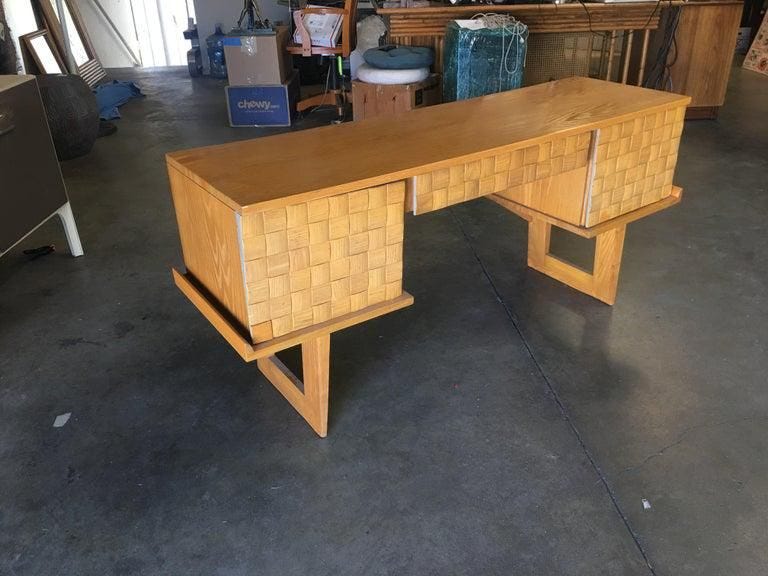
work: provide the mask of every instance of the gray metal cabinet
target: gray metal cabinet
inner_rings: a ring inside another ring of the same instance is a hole
[[[83,253],[53,144],[36,81],[33,76],[0,76],[0,257],[52,216],[57,215],[61,218],[72,255],[80,257]]]

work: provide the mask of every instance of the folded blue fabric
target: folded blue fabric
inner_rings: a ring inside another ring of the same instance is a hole
[[[118,107],[124,104],[134,98],[144,97],[139,87],[133,82],[115,80],[112,83],[99,85],[93,89],[99,107],[100,117],[103,120],[109,120],[116,119],[121,117]]]

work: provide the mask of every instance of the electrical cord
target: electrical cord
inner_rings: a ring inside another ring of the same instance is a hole
[[[609,36],[609,32],[598,32],[594,30],[590,11],[587,6],[584,0],[577,0],[584,10],[587,16],[589,33],[601,37],[604,42]],[[643,26],[636,30],[646,30],[656,15],[661,5],[664,0],[657,0],[654,7]],[[679,14],[680,8],[677,7],[676,21],[679,21]],[[672,0],[667,0],[669,4],[670,10],[672,7]],[[675,32],[676,30],[677,22],[675,25]],[[674,33],[672,39],[674,42]],[[647,82],[643,84],[646,86]],[[662,45],[666,45],[666,41],[665,43]]]
[[[671,91],[671,70],[678,58],[678,49],[676,35],[679,26],[681,14],[681,7],[670,7],[670,16],[666,20],[660,44],[655,57],[653,65],[650,68],[643,86],[656,89],[664,89],[669,85]]]

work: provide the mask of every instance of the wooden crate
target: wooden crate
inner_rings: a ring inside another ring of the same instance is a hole
[[[439,75],[434,74],[422,82],[407,84],[387,85],[366,83],[356,80],[352,82],[353,114],[354,121],[374,117],[389,117],[415,109],[440,103],[441,95]]]

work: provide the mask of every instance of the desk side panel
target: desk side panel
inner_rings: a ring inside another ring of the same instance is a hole
[[[238,225],[237,214],[174,168],[169,167],[168,171],[185,264],[188,272],[222,309],[228,313],[243,331],[247,333],[248,321]]]

